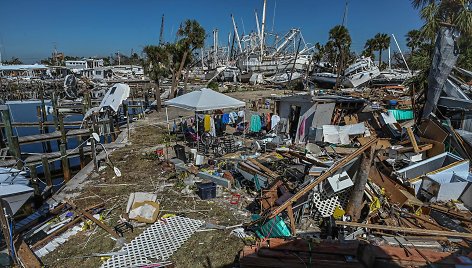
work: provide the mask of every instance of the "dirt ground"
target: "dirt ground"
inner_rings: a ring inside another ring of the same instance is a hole
[[[184,186],[182,178],[162,164],[161,160],[151,157],[148,153],[154,150],[156,146],[165,144],[168,137],[165,121],[166,116],[164,110],[161,114],[155,112],[136,122],[127,145],[113,152],[111,158],[112,162],[121,170],[122,176],[116,177],[112,169],[108,167],[97,173],[92,174],[83,190],[78,197],[73,200],[81,208],[104,202],[106,208],[102,215],[106,216],[104,221],[110,226],[115,226],[125,210],[129,194],[140,191],[157,193],[160,204],[160,215],[170,213],[204,221],[208,223],[224,226],[231,226],[247,222],[250,215],[242,208],[245,201],[249,204],[249,200],[244,200],[239,207],[230,204],[231,193],[225,190],[219,198],[208,200],[202,200],[194,194],[180,193]],[[177,267],[232,267],[240,250],[245,245],[242,240],[230,234],[230,230],[213,230],[195,233],[171,258]],[[45,256],[42,260],[47,267],[99,267],[104,259],[99,257],[90,257],[91,254],[111,252],[119,250],[123,244],[115,242],[108,233],[93,225],[90,229],[78,233],[54,251]],[[279,91],[265,90],[228,93],[229,95],[245,101],[283,93]],[[168,114],[170,119],[191,115],[192,113],[174,108],[168,108]],[[148,226],[135,228],[134,233],[125,233],[126,242],[130,241]]]

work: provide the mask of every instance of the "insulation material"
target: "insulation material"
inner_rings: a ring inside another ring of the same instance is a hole
[[[361,123],[342,126],[330,125],[323,125],[323,137],[325,142],[336,144],[344,144],[342,145],[350,144],[350,136],[359,135],[369,137],[370,133],[363,122]]]
[[[203,224],[203,221],[195,220],[183,217],[175,216],[177,217],[167,218],[164,222],[160,221],[156,222],[129,243],[124,246],[120,251],[124,251],[128,253],[124,255],[115,255],[104,263],[101,267],[106,268],[131,267],[138,267],[144,265],[167,260],[184,242],[188,240],[193,233]]]

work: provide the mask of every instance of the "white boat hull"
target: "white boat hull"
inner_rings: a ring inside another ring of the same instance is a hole
[[[24,185],[16,184],[0,184],[0,198],[8,203],[13,215],[20,209],[33,194],[34,190],[33,188]]]

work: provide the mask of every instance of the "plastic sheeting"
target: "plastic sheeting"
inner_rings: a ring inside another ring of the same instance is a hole
[[[456,42],[455,40],[460,36],[459,32],[451,28],[441,27],[437,36],[435,48],[433,56],[432,65],[429,73],[428,82],[428,90],[426,94],[427,99],[424,107],[422,117],[427,118],[436,108],[443,87],[449,75],[457,60],[459,54]]]

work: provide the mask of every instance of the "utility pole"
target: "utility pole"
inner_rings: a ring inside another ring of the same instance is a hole
[[[164,13],[162,16],[161,22],[160,33],[159,42],[159,46],[163,45],[164,40],[163,36],[164,28]]]

